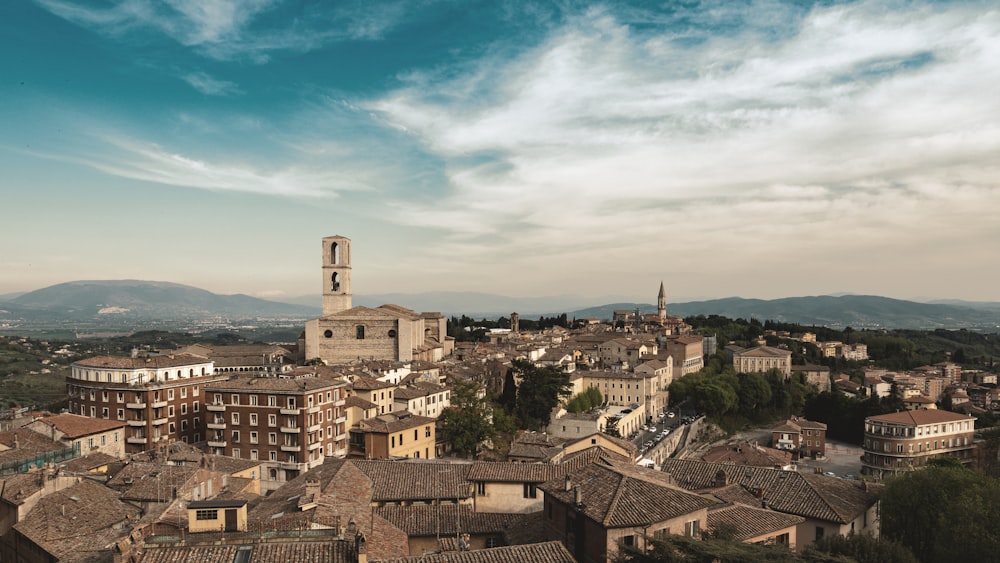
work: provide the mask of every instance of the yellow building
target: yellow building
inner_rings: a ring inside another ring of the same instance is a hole
[[[434,419],[410,414],[408,410],[380,415],[363,421],[350,430],[351,443],[350,454],[351,458],[372,459],[389,459],[400,458],[433,459],[435,455],[435,446],[436,436]]]
[[[195,501],[188,503],[187,511],[188,515],[188,528],[191,533],[206,532],[231,532],[247,530],[247,499],[239,500],[211,500]]]

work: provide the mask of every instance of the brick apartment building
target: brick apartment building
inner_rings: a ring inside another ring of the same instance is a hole
[[[100,356],[81,360],[72,364],[71,372],[66,381],[70,412],[89,417],[125,422],[125,453],[138,453],[172,441],[199,442],[205,434],[202,427],[201,408],[205,401],[202,391],[204,386],[225,379],[215,373],[212,361],[192,355],[180,354],[124,357]]]
[[[967,464],[973,461],[975,418],[967,415],[940,410],[912,410],[870,417],[866,418],[862,462],[862,472],[867,475],[888,476],[922,467],[931,459],[939,457],[955,457]]]
[[[345,413],[346,383],[327,368],[299,368],[286,377],[238,377],[225,381],[218,381],[205,388],[206,430],[207,445],[211,453],[262,462],[263,470],[262,485],[266,488],[269,484],[289,480],[323,463],[325,456],[345,456],[349,447]]]

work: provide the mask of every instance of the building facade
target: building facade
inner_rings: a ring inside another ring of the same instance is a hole
[[[125,422],[125,453],[136,453],[156,448],[160,445],[176,441],[191,443],[201,441],[206,435],[202,424],[203,388],[225,378],[214,373],[214,363],[202,357],[181,354],[130,357],[102,356],[90,358],[73,363],[67,382],[69,412],[89,417]]]
[[[967,415],[940,410],[912,410],[870,417],[866,418],[862,462],[862,472],[867,475],[889,476],[923,467],[929,460],[940,457],[954,457],[966,464],[973,463],[975,418]]]
[[[239,377],[215,383],[205,387],[206,433],[207,445],[211,453],[262,462],[262,488],[269,489],[323,463],[326,456],[346,456],[348,439],[344,408],[346,383],[330,373],[304,374],[300,368],[294,377]]]
[[[754,348],[735,352],[733,356],[733,365],[737,373],[762,373],[774,369],[778,370],[788,379],[791,374],[791,351],[767,346],[761,346]]]

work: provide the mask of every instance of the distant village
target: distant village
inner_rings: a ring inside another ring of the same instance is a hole
[[[943,456],[973,467],[979,460],[976,417],[1000,408],[996,373],[966,370],[950,361],[899,372],[866,366],[863,383],[819,365],[792,365],[793,346],[809,342],[827,357],[869,361],[865,344],[817,341],[816,334],[770,332],[792,346],[739,346],[695,333],[685,319],[668,313],[665,285],[659,284],[656,313],[618,309],[611,319],[577,319],[579,327],[522,331],[517,313],[510,315],[510,328],[489,330],[486,341],[459,342],[447,333],[445,316],[392,304],[366,308],[352,304],[351,239],[332,235],[321,240],[323,315],[306,323],[297,344],[189,345],[165,350],[150,346],[122,356],[98,355],[73,362],[65,383],[69,407],[63,413],[20,411],[0,420],[0,561],[33,562],[327,561],[348,563],[422,561],[502,562],[612,562],[624,547],[644,549],[652,538],[674,535],[696,538],[724,528],[739,542],[782,546],[798,554],[824,536],[880,535],[879,493],[887,477],[916,470]],[[864,442],[850,460],[856,470],[847,475],[817,469],[829,458],[827,424],[794,416],[762,430],[764,438],[715,443],[710,439],[712,424],[696,406],[671,401],[670,384],[706,368],[706,359],[721,354],[737,374],[778,373],[821,392],[901,399],[904,409],[864,419]],[[456,386],[472,383],[479,397],[517,393],[513,361],[565,374],[570,388],[541,429],[518,431],[500,454],[487,442],[472,455],[461,455],[441,427],[442,414],[457,406]],[[602,402],[582,411],[568,407],[567,399],[598,390]]]

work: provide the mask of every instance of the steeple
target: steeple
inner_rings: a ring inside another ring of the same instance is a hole
[[[667,303],[665,289],[663,282],[661,280],[657,301],[658,316],[660,317],[661,321],[665,321],[667,316],[667,310],[666,312]]]

